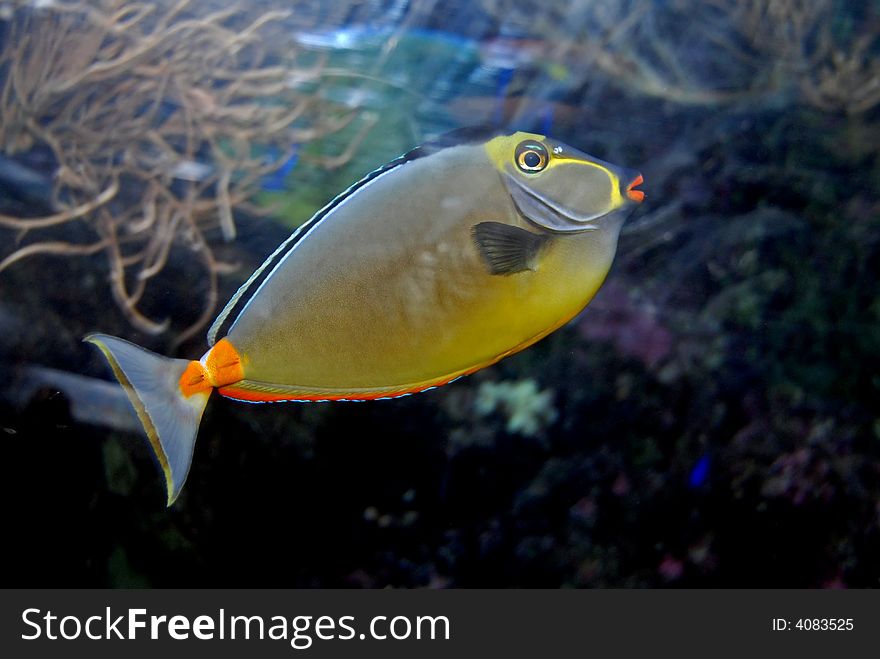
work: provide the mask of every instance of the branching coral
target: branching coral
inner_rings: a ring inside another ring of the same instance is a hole
[[[880,104],[880,16],[870,9],[865,16],[856,16],[851,7],[846,10],[836,6],[831,0],[712,0],[720,11],[726,14],[737,31],[756,53],[775,65],[779,77],[791,79],[806,102],[824,111],[860,114]],[[847,27],[834,24],[836,14],[845,17],[853,26]]]
[[[852,115],[865,113],[880,104],[880,55],[876,52],[880,44],[880,19],[875,19],[873,27],[858,37],[847,50],[828,43],[829,36],[825,35],[824,58],[801,77],[800,88],[805,98],[816,107],[828,111],[841,111]]]
[[[582,72],[584,84],[596,69],[616,83],[636,93],[689,105],[719,105],[781,92],[798,92],[803,100],[823,110],[862,113],[880,104],[880,55],[877,42],[879,20],[873,8],[858,17],[856,8],[827,0],[680,0],[671,3],[654,0],[601,0],[580,4],[552,0],[527,4],[530,12],[526,20],[535,35],[545,35],[545,56],[566,63],[572,70]],[[483,6],[503,23],[515,8],[505,0],[483,0]],[[835,17],[844,17],[853,26],[842,28]]]
[[[729,31],[722,18],[699,3],[681,3],[669,6],[648,0],[631,0],[627,2],[597,2],[592,4],[586,18],[588,29],[598,38],[589,40],[580,55],[584,64],[593,64],[606,75],[640,94],[692,105],[715,105],[729,102],[751,95],[763,87],[765,81],[756,77],[746,62],[729,54],[739,49],[729,38]],[[720,67],[713,61],[697,55],[700,51],[711,52],[726,59],[728,66]]]
[[[215,258],[210,243],[217,230],[225,241],[235,238],[235,209],[257,210],[247,204],[264,176],[286,162],[295,146],[341,129],[355,118],[358,109],[332,105],[320,99],[319,82],[323,61],[297,51],[290,43],[283,43],[283,55],[272,51],[264,33],[290,15],[288,11],[245,10],[246,4],[217,7],[180,0],[144,3],[127,0],[100,0],[87,2],[15,3],[6,25],[7,37],[0,56],[0,151],[11,156],[39,149],[50,151],[57,165],[52,201],[58,212],[46,217],[0,217],[0,226],[18,232],[18,247],[0,261],[0,271],[29,256],[43,252],[68,256],[102,252],[108,260],[113,298],[136,328],[151,333],[163,332],[168,322],[150,319],[138,309],[146,287],[164,267],[174,244],[186,246],[207,274],[207,292],[200,317],[179,337],[187,337],[208,322],[217,301],[217,275],[231,266]],[[86,222],[97,238],[89,244],[67,243],[48,237],[33,239],[28,235],[75,221]]]
[[[597,81],[596,73],[640,95],[662,98],[693,105],[715,105],[730,102],[755,93],[767,83],[756,75],[753,66],[737,55],[743,44],[736,43],[726,17],[707,3],[691,2],[662,3],[651,0],[600,0],[577,4],[557,0],[535,4],[528,23],[536,30],[545,30],[548,47],[544,55],[565,64],[574,74],[575,82],[585,85]],[[510,4],[503,0],[484,0],[483,5],[502,22]]]

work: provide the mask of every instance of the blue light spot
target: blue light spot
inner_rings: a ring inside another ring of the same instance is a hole
[[[689,486],[695,489],[700,487],[705,484],[709,476],[710,464],[710,460],[708,455],[703,455],[696,462],[690,472],[688,482]]]
[[[554,114],[554,105],[547,105],[541,114],[541,119],[542,131],[544,135],[548,135],[552,133]]]
[[[295,168],[298,163],[299,155],[298,151],[294,150],[292,154],[278,169],[262,178],[262,188],[267,191],[278,192],[284,192],[287,188],[287,177]],[[281,150],[276,147],[271,147],[268,152],[267,156],[268,162],[277,161],[282,155]]]

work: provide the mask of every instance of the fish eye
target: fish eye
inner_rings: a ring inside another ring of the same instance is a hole
[[[546,167],[548,160],[548,156],[546,148],[540,143],[533,141],[526,141],[520,143],[517,147],[515,153],[515,160],[518,167],[521,171],[528,173],[535,173],[541,171]]]

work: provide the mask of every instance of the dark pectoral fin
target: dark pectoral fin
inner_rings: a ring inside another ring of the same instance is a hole
[[[483,222],[472,227],[472,234],[480,255],[492,275],[506,275],[536,268],[536,259],[540,251],[551,238],[547,236],[539,235],[518,227],[496,222]]]

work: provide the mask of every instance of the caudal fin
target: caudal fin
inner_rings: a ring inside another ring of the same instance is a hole
[[[184,395],[180,387],[180,378],[191,362],[187,360],[163,357],[122,339],[102,334],[89,334],[84,340],[96,345],[109,361],[114,373],[126,392],[142,424],[165,477],[167,494],[167,505],[171,505],[178,496],[188,474],[200,421],[212,388]]]

